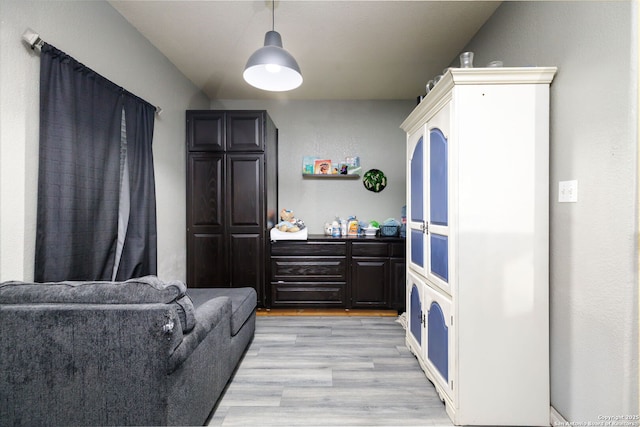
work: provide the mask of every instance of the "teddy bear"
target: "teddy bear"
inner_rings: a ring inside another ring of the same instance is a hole
[[[282,209],[280,212],[280,218],[281,220],[276,226],[277,229],[284,232],[296,232],[301,230],[305,228],[305,224],[302,220],[295,218],[293,211],[288,209]]]

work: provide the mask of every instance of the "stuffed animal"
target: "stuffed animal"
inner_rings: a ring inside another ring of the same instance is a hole
[[[305,228],[305,225],[303,221],[294,217],[293,210],[283,209],[280,212],[280,216],[281,220],[276,226],[277,229],[284,232],[296,232],[301,230]]]

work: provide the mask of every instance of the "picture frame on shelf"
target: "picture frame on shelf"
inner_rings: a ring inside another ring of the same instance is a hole
[[[319,175],[328,175],[332,174],[332,164],[331,160],[323,159],[318,159],[314,161],[314,174]]]
[[[313,175],[314,173],[315,161],[319,158],[315,156],[304,156],[303,158],[303,162],[302,173],[305,175]]]

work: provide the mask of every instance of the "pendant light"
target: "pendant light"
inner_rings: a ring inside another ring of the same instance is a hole
[[[246,64],[243,76],[246,82],[255,87],[263,90],[276,92],[292,90],[300,86],[303,80],[299,67],[293,56],[282,47],[282,40],[280,34],[274,30],[275,14],[274,0],[272,0],[272,30],[267,32],[265,36],[264,46],[253,53]]]

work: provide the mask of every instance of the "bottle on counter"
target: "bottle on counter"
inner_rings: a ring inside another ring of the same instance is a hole
[[[341,234],[342,236],[346,236],[347,235],[348,227],[348,221],[346,220],[341,220],[340,222]]]
[[[340,219],[337,215],[336,217],[332,223],[332,236],[335,237],[340,237],[341,235]]]
[[[348,224],[348,228],[347,235],[352,236],[358,236],[359,232],[359,224],[358,220],[354,217],[353,217],[349,220]]]

